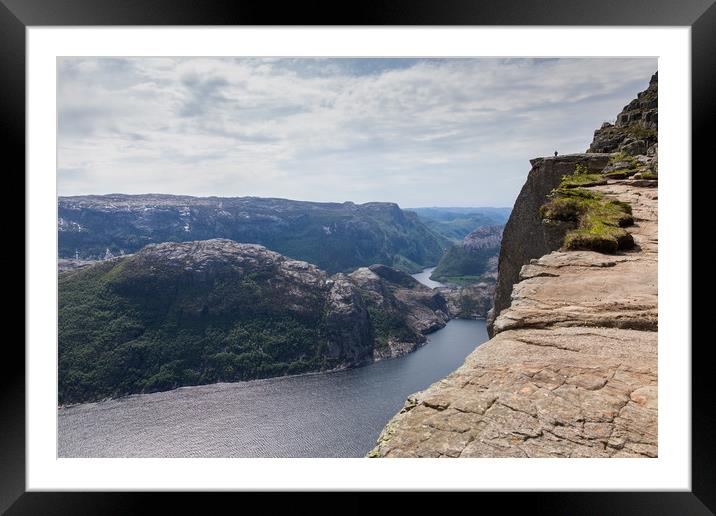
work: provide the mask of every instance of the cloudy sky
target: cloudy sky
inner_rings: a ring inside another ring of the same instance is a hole
[[[585,151],[595,130],[604,121],[613,120],[622,107],[648,85],[649,77],[657,70],[656,58],[586,59],[299,59],[209,58],[64,58],[58,60],[58,188],[60,195],[119,193],[164,193],[198,195],[279,197],[321,201],[395,201],[403,207],[436,206],[511,206],[529,171],[530,157]]]

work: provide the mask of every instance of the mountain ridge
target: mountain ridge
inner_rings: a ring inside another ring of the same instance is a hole
[[[246,197],[201,197],[154,194],[138,195],[115,194],[105,195],[58,197],[58,224],[59,258],[97,259],[101,257],[133,253],[149,243],[187,241],[226,238],[239,242],[259,244],[293,258],[311,262],[330,272],[348,272],[358,267],[381,263],[414,273],[437,262],[443,251],[442,240],[419,221],[416,214],[402,210],[396,203],[374,202],[358,204],[348,201],[341,203],[325,203],[274,198]]]

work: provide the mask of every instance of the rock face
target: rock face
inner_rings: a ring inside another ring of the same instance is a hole
[[[538,258],[560,247],[563,233],[553,225],[544,225],[538,210],[545,201],[548,194],[560,183],[562,176],[573,172],[578,164],[585,166],[589,171],[599,172],[608,164],[611,154],[588,153],[531,159],[532,168],[524,185],[521,190],[503,233],[498,266],[498,277],[495,291],[494,306],[488,317],[488,331],[492,336],[492,324],[497,316],[510,305],[513,284],[518,281],[520,269],[532,259]]]
[[[504,226],[500,225],[479,227],[464,237],[461,242],[450,247],[443,256],[431,275],[431,279],[443,282],[448,285],[437,289],[447,301],[450,316],[455,318],[476,319],[484,319],[492,306],[497,276],[498,255]]]
[[[496,258],[499,253],[502,234],[504,226],[496,225],[479,227],[466,236],[461,242],[450,247],[442,257],[431,275],[431,279],[448,283],[466,284],[480,281],[482,276],[496,271]]]
[[[404,272],[382,265],[375,265],[367,268],[359,268],[348,276],[351,282],[358,287],[362,295],[374,326],[375,344],[373,348],[373,359],[377,360],[399,356],[415,349],[426,341],[424,335],[445,326],[449,318],[449,311],[446,300],[441,294],[426,287]]]
[[[92,260],[66,259],[58,259],[57,265],[59,272],[87,267],[96,263],[96,261]]]
[[[166,390],[181,386],[250,379],[350,367],[412,351],[426,340],[424,334],[444,326],[449,318],[445,299],[403,272],[381,265],[359,269],[349,276],[341,273],[331,276],[314,265],[289,258],[256,244],[240,244],[226,238],[192,242],[151,244],[134,254],[59,273],[59,397],[61,403],[87,401],[133,393]]]
[[[641,140],[637,146],[624,139],[607,144],[598,130],[592,150],[620,151],[613,154],[591,153],[536,159],[503,233],[494,308],[490,323],[491,340],[477,348],[455,372],[425,390],[409,397],[403,409],[386,425],[369,457],[657,457],[657,352],[658,304],[657,300],[658,212],[656,141]],[[583,188],[599,192],[607,199],[630,204],[635,225],[625,228],[634,240],[634,248],[608,255],[592,251],[561,251],[565,228],[542,224],[539,210],[549,192],[579,164],[593,172],[620,170],[619,160],[643,150],[632,159],[648,166],[654,177],[635,178],[618,172]],[[642,94],[618,116],[619,127],[630,127],[634,123],[656,124],[656,75],[647,94]]]
[[[520,269],[531,260],[542,256],[561,247],[564,232],[569,228],[544,224],[539,214],[539,207],[545,202],[547,194],[558,185],[563,175],[573,172],[578,164],[596,172],[621,168],[619,163],[608,163],[613,152],[623,152],[637,156],[638,160],[647,164],[655,174],[658,169],[657,149],[658,109],[658,74],[654,74],[650,80],[649,86],[627,105],[618,116],[615,126],[604,126],[596,131],[593,141],[586,154],[578,154],[535,159],[531,160],[532,167],[527,180],[517,199],[510,218],[505,227],[499,261],[497,282],[493,309],[487,317],[488,333],[492,335],[494,321],[501,312],[510,305],[513,285],[517,282]]]
[[[504,225],[499,225],[495,226],[489,226],[479,227],[466,236],[463,240],[463,247],[471,250],[496,249],[500,246],[502,235],[504,229]]]
[[[495,285],[494,280],[490,281],[483,281],[466,285],[461,287],[438,287],[437,289],[447,301],[449,313],[451,318],[471,319],[485,319],[488,312],[491,309],[494,295]]]
[[[58,230],[59,254],[61,258],[99,259],[132,253],[151,243],[191,241],[224,238],[240,242],[259,244],[295,259],[308,261],[331,273],[352,270],[358,267],[382,263],[415,273],[437,262],[443,251],[442,239],[422,224],[415,213],[402,210],[394,203],[322,203],[251,197],[231,198],[160,195],[103,195],[94,196],[60,197],[58,203]]]
[[[638,94],[637,98],[631,101],[619,114],[614,124],[605,123],[595,131],[594,139],[587,152],[595,152],[600,153],[621,151],[634,155],[646,155],[649,148],[656,144],[658,127],[658,74],[654,73],[651,79],[648,88]]]
[[[460,368],[441,381],[410,397],[402,411],[386,426],[370,456],[379,457],[656,457],[657,453],[657,192],[652,188],[635,186],[623,180],[595,188],[614,198],[632,203],[636,224],[629,229],[638,245],[635,249],[612,257],[589,251],[553,252],[523,267],[520,282],[515,285],[512,305],[503,311],[493,325],[496,336],[473,352]]]

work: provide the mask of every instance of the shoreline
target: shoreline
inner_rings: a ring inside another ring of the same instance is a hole
[[[486,321],[486,317],[469,318],[457,317],[450,317],[444,326],[422,334],[427,337],[425,341],[416,345],[411,351],[399,355],[374,358],[369,361],[348,366],[343,366],[331,369],[286,375],[273,376],[264,378],[258,378],[247,380],[214,382],[190,385],[182,385],[172,389],[150,392],[144,392],[134,393],[113,397],[109,397],[98,400],[64,404],[58,404],[57,407],[58,412],[62,410],[71,409],[83,405],[98,404],[126,399],[137,396],[148,396],[175,391],[181,389],[226,384],[245,384],[259,382],[264,382],[270,380],[284,379],[320,375],[324,375],[361,367],[366,367],[379,362],[401,358],[417,351],[427,345],[430,341],[430,336],[447,327],[450,322],[454,320],[479,321]],[[439,287],[428,287],[433,290],[440,288],[450,288],[443,284]],[[425,267],[422,272],[432,267]],[[423,282],[419,282],[426,286]]]
[[[109,397],[99,400],[57,405],[57,411],[69,409],[84,405],[96,404],[100,404],[112,401],[117,401],[140,396],[149,396],[176,391],[182,389],[226,384],[227,385],[257,383],[280,379],[287,379],[301,377],[321,375],[325,375],[362,367],[366,367],[381,362],[402,358],[411,354],[426,346],[430,341],[429,336],[434,334],[441,330],[445,329],[452,320],[485,320],[484,318],[476,319],[469,318],[465,319],[459,318],[450,318],[444,326],[424,334],[427,338],[425,342],[419,343],[415,348],[408,352],[400,355],[373,359],[368,362],[319,371],[311,371],[297,374],[276,376],[231,382],[224,381],[191,385],[184,385],[171,389],[152,392],[140,393],[135,393],[114,397]]]

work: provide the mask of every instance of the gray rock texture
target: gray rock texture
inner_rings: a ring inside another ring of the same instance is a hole
[[[439,287],[437,289],[446,300],[449,312],[451,318],[474,319],[484,319],[492,306],[492,302],[494,297],[495,285],[494,281],[481,281],[481,282],[469,284],[461,287]]]
[[[606,186],[593,187],[610,197],[632,203],[636,224],[629,229],[637,245],[633,250],[609,257],[592,251],[551,252],[522,267],[510,307],[503,310],[494,323],[495,337],[475,350],[460,368],[441,381],[410,397],[401,412],[388,423],[370,457],[657,457],[657,192],[652,188],[639,186],[623,181],[612,181]]]
[[[647,155],[648,149],[657,143],[658,119],[658,74],[655,73],[651,78],[648,88],[638,94],[637,98],[631,101],[618,115],[614,124],[605,123],[595,131],[594,138],[587,152],[596,152],[600,153],[621,151],[634,155]]]
[[[586,153],[531,159],[532,168],[516,202],[503,233],[498,266],[498,275],[493,308],[488,316],[488,330],[491,334],[494,320],[511,302],[512,287],[518,280],[521,267],[529,262],[559,248],[567,228],[557,227],[553,224],[547,225],[543,223],[539,213],[540,206],[545,203],[548,194],[560,183],[562,176],[573,172],[579,163],[594,172],[599,172],[608,164],[611,154]]]
[[[475,250],[499,248],[501,241],[504,226],[500,225],[494,226],[483,226],[476,229],[466,236],[463,240],[462,244],[465,249]]]
[[[372,313],[375,338],[372,359],[377,360],[396,357],[412,351],[427,341],[424,335],[446,326],[450,316],[447,303],[442,294],[423,285],[406,273],[383,265],[376,265],[369,267],[360,268],[346,277],[358,289],[367,308]]]
[[[469,355],[464,364],[446,378],[409,397],[404,407],[385,427],[369,457],[654,457],[658,456],[657,393],[658,266],[657,117],[657,75],[646,89],[619,114],[615,127],[608,123],[597,131],[589,153],[536,159],[503,232],[494,307],[488,321],[491,339]],[[617,171],[636,160],[641,163],[639,174],[614,173],[586,187],[631,206],[635,224],[626,229],[636,244],[630,249],[610,256],[592,251],[560,251],[568,225],[543,224],[538,210],[552,189],[558,186],[563,175],[573,172],[578,164],[602,174],[612,156],[630,162],[620,165],[613,160],[606,171]]]

